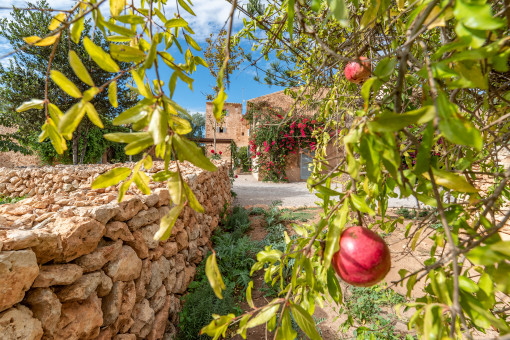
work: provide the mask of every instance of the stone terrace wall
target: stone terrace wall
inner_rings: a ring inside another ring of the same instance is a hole
[[[0,333],[2,339],[164,339],[171,339],[175,333],[180,309],[180,297],[194,277],[196,266],[208,251],[207,245],[211,234],[218,224],[219,214],[231,200],[228,167],[224,164],[218,164],[218,172],[210,173],[191,166],[180,167],[186,174],[187,181],[206,211],[203,215],[186,206],[173,228],[170,240],[163,242],[153,241],[153,234],[158,230],[160,218],[172,207],[167,188],[155,188],[150,196],[127,195],[122,203],[116,203],[116,191],[92,190],[80,186],[74,191],[64,195],[35,196],[11,205],[0,205]],[[69,171],[68,176],[77,177],[80,171]]]

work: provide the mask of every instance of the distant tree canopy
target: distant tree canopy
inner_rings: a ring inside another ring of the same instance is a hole
[[[76,85],[80,91],[84,91],[89,87],[74,73],[69,61],[69,52],[71,48],[79,57],[85,66],[91,70],[90,75],[94,83],[101,84],[112,78],[112,74],[103,70],[89,59],[81,40],[76,44],[66,31],[60,38],[62,41],[53,52],[52,46],[45,47],[27,46],[24,37],[41,35],[41,32],[49,32],[48,27],[54,15],[51,11],[47,11],[50,5],[46,0],[42,0],[35,3],[27,3],[27,7],[45,9],[41,11],[34,10],[30,11],[14,8],[9,18],[0,19],[0,36],[7,40],[15,52],[6,65],[0,64],[0,96],[2,103],[0,110],[0,124],[19,129],[8,137],[11,141],[9,149],[16,151],[42,150],[43,146],[38,146],[35,135],[40,133],[40,127],[46,121],[46,116],[43,110],[16,112],[16,108],[24,102],[34,98],[44,97],[49,58],[53,55],[52,68],[61,72]],[[118,107],[113,107],[108,101],[108,94],[104,92],[100,93],[92,100],[100,117],[110,121],[121,112],[136,102],[136,98],[126,86],[127,78],[121,78],[118,82]],[[87,119],[84,119],[73,134],[68,154],[60,160],[65,162],[67,157],[73,164],[82,163],[87,159],[95,163],[98,159],[91,159],[87,154],[87,150],[93,151],[95,147],[89,144],[87,136],[91,136],[91,131],[96,127]],[[47,83],[48,89],[48,98],[63,110],[67,110],[72,106],[74,99],[69,97],[55,82],[51,81]],[[101,30],[94,30],[94,43],[107,50],[108,46]],[[84,22],[84,32],[87,34],[91,32],[90,22]]]

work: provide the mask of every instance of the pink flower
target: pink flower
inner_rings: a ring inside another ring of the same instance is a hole
[[[249,168],[250,173],[252,170],[252,168]]]
[[[214,149],[211,149],[211,153],[215,154],[214,153]]]
[[[262,153],[258,152],[256,154],[257,156],[261,156],[259,155]]]
[[[235,178],[238,178],[238,175],[235,175]]]
[[[272,141],[271,145],[275,145],[275,141]]]
[[[222,151],[217,152],[221,155],[222,153]]]

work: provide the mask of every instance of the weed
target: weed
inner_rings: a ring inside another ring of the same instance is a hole
[[[362,325],[353,332],[357,339],[389,339],[393,340],[400,339],[406,339],[405,335],[396,332],[395,325],[398,320],[395,314],[391,312],[393,306],[397,304],[405,302],[405,298],[384,286],[377,285],[369,288],[365,288],[349,287],[345,297],[343,311],[347,313],[348,318],[342,326],[345,330],[356,325]]]
[[[289,209],[283,209],[282,218],[286,220],[291,221],[305,222],[313,218],[314,217],[316,213],[315,213],[314,209],[306,208],[302,208],[293,210]]]
[[[22,200],[27,197],[24,196],[22,197],[16,197],[0,196],[0,205],[3,204],[12,204]]]

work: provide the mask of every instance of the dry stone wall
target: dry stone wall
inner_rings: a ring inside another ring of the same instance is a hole
[[[153,241],[160,219],[171,207],[169,193],[162,183],[151,183],[154,192],[148,196],[137,195],[135,190],[128,192],[122,203],[116,203],[116,190],[92,190],[84,185],[92,179],[79,170],[68,168],[64,175],[52,172],[47,169],[21,170],[27,178],[43,178],[48,174],[55,176],[69,176],[80,183],[74,191],[66,193],[36,195],[14,204],[0,206],[0,332],[2,339],[133,339],[171,339],[175,333],[180,309],[180,298],[194,277],[196,268],[207,252],[210,235],[218,225],[219,215],[231,200],[227,164],[218,164],[218,172],[206,172],[189,165],[181,167],[188,183],[205,209],[205,214],[198,213],[188,207],[184,208],[172,231],[170,239],[163,242]],[[155,168],[161,168],[163,164],[155,163]],[[98,169],[108,170],[106,166]]]

